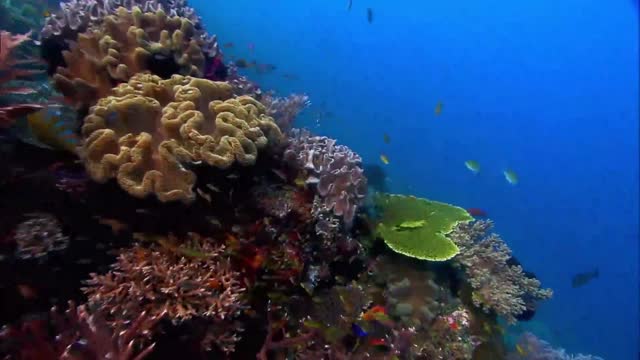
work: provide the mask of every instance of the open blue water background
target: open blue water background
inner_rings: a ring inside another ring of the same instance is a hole
[[[302,116],[299,124],[311,127],[317,133],[332,136],[360,153],[367,163],[380,163],[380,153],[387,154],[391,163],[385,167],[393,191],[487,210],[497,229],[527,269],[535,272],[545,285],[554,288],[555,298],[542,306],[533,321],[524,325],[549,341],[572,352],[592,353],[610,359],[638,359],[638,176],[638,6],[630,0],[567,0],[507,1],[353,0],[353,10],[347,11],[347,0],[262,1],[248,0],[190,0],[211,32],[218,35],[220,43],[235,43],[225,54],[277,65],[275,73],[260,75],[248,70],[247,74],[266,88],[272,88],[284,95],[293,92],[306,92],[314,103]],[[572,275],[599,267],[601,276],[582,288],[571,289]],[[507,167],[515,169],[521,180],[517,186],[508,185],[501,172]],[[483,169],[475,177],[463,165],[469,158],[478,161]],[[444,104],[441,116],[433,115],[438,100]],[[366,11],[372,7],[375,21],[367,24]],[[299,80],[284,80],[282,73],[296,74]],[[383,142],[384,132],[391,137],[390,145]]]

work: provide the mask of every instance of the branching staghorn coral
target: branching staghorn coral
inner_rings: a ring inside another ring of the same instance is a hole
[[[453,259],[462,266],[473,289],[472,299],[475,305],[487,311],[494,311],[511,323],[516,323],[516,317],[525,311],[536,301],[548,299],[552,296],[552,291],[548,289],[541,289],[539,280],[527,276],[520,265],[510,265],[511,251],[503,240],[496,234],[486,235],[492,229],[492,223],[488,221],[478,221],[471,223],[460,223],[448,236],[460,249],[460,253]]]
[[[121,6],[115,13],[104,18],[100,26],[92,27],[80,35],[69,51],[62,51],[66,66],[58,68],[53,78],[56,88],[66,97],[70,99],[78,106],[87,108],[92,105],[99,99],[108,96],[116,84],[127,81],[135,74],[147,71],[166,77],[176,74],[202,77],[205,63],[204,43],[195,37],[195,28],[188,19],[176,16],[169,16],[163,11],[145,12],[136,6],[130,11]]]
[[[336,145],[336,141],[327,137],[311,136],[309,132],[293,129],[284,155],[284,159],[300,171],[307,172],[306,184],[315,184],[315,189],[322,199],[323,205],[327,211],[332,211],[337,216],[341,216],[347,226],[351,225],[358,207],[366,195],[367,187],[367,182],[361,167],[362,160],[360,156],[344,145]]]
[[[33,75],[39,73],[40,71],[28,69],[22,69],[17,66],[32,63],[32,60],[19,60],[15,59],[14,54],[15,49],[22,44],[30,39],[30,32],[22,35],[14,35],[6,31],[0,31],[0,96],[7,95],[24,95],[36,92],[32,88],[24,87],[11,87],[5,86],[8,82]],[[7,127],[13,124],[14,119],[32,112],[42,109],[42,106],[37,104],[14,104],[7,106],[0,106],[0,127]]]
[[[228,339],[238,339],[235,333],[238,329],[233,326],[233,320],[244,307],[244,297],[245,289],[240,282],[240,274],[232,269],[229,259],[223,256],[224,246],[214,245],[212,239],[200,237],[190,233],[188,241],[176,245],[174,239],[158,240],[161,246],[153,245],[148,248],[138,245],[122,252],[112,270],[104,275],[92,274],[83,291],[87,294],[89,306],[105,309],[109,315],[108,320],[114,324],[118,324],[131,320],[143,312],[152,316],[166,316],[176,324],[194,318],[203,318],[211,322],[212,326],[219,330],[224,330],[225,336],[220,336],[220,340],[225,339],[225,344],[217,344],[227,351],[233,351],[233,344],[229,344]]]
[[[183,163],[204,163],[220,169],[225,169],[236,163],[245,166],[254,165],[259,151],[281,141],[282,134],[271,118],[265,115],[264,106],[251,97],[243,96],[231,99],[231,87],[226,83],[175,75],[167,81],[150,74],[138,74],[127,83],[113,89],[114,95],[101,99],[86,118],[81,132],[85,140],[82,149],[88,174],[96,181],[104,182],[115,177],[123,189],[135,197],[143,197],[154,193],[160,201],[192,201],[195,197],[192,188],[196,179],[195,173],[183,167]]]

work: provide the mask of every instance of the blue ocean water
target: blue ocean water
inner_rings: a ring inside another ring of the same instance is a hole
[[[193,0],[189,3],[197,9],[210,32],[218,35],[220,43],[234,43],[225,53],[278,66],[274,74],[249,73],[252,79],[284,96],[291,92],[307,92],[313,103],[297,124],[336,138],[362,155],[366,163],[380,164],[381,153],[391,160],[385,167],[392,192],[407,193],[464,206],[484,208],[496,223],[496,228],[526,268],[536,273],[544,285],[554,289],[555,294],[524,327],[571,352],[591,353],[609,359],[637,359],[639,351],[638,274],[638,117],[638,5],[631,0],[499,1],[404,1],[354,0],[350,12],[347,8],[348,0],[213,1]],[[598,268],[601,276],[580,289],[570,287],[573,274]],[[517,172],[521,181],[514,187],[505,181],[502,171],[508,167]],[[482,170],[475,176],[464,167],[465,160],[478,160]],[[439,101],[444,105],[439,117],[433,110]],[[367,7],[372,9],[373,22],[367,22]],[[289,81],[282,74],[293,74],[300,78]],[[385,133],[391,138],[389,145],[382,140]]]

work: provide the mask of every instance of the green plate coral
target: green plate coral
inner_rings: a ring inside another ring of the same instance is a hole
[[[375,201],[381,215],[376,229],[377,235],[384,239],[385,243],[394,251],[410,257],[433,261],[444,261],[450,259],[459,253],[459,249],[446,235],[459,223],[473,221],[472,216],[465,210],[459,207],[448,204],[410,196],[387,194],[379,194]]]

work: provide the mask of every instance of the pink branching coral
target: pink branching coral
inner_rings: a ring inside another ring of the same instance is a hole
[[[145,358],[153,351],[154,345],[142,346],[138,340],[142,338],[147,329],[157,323],[160,317],[150,318],[144,313],[125,326],[119,326],[113,330],[98,313],[89,313],[85,306],[76,307],[74,303],[70,302],[69,307],[63,316],[55,308],[51,310],[49,321],[43,318],[26,320],[19,326],[5,326],[0,333],[0,339],[3,343],[3,350],[8,351],[10,359],[65,360],[94,360],[103,359],[126,360],[141,360]],[[49,331],[49,324],[55,329],[56,337],[51,337]]]
[[[292,94],[286,97],[276,97],[273,93],[269,92],[260,99],[267,109],[267,114],[272,117],[273,117],[279,127],[284,131],[291,129],[294,121],[300,112],[312,104],[311,103],[308,96],[304,94]]]
[[[487,235],[493,225],[490,221],[477,221],[477,222],[460,224],[448,235],[460,249],[460,253],[453,259],[463,266],[473,290],[472,298],[475,305],[482,308],[486,311],[494,311],[511,323],[516,323],[516,317],[533,306],[535,301],[549,299],[553,292],[549,289],[541,289],[539,280],[527,276],[520,265],[510,265],[511,251],[504,241],[496,234]]]
[[[515,351],[507,355],[507,360],[603,360],[602,358],[597,356],[580,354],[574,355],[568,354],[563,348],[554,348],[547,342],[538,338],[532,333],[527,332],[522,334],[518,341],[518,345],[523,351],[521,352]]]
[[[13,53],[17,47],[26,41],[30,40],[30,32],[22,35],[14,35],[6,31],[0,31],[0,87],[0,96],[5,95],[24,95],[34,93],[35,90],[24,87],[15,88],[3,86],[10,81],[30,76],[40,72],[36,70],[26,69],[22,69],[17,66],[27,64],[34,62],[31,60],[16,60]],[[9,106],[0,107],[0,127],[6,127],[10,126],[15,118],[28,114],[28,113],[42,109],[42,106],[35,104],[14,104]]]
[[[208,319],[219,328],[233,329],[229,322],[244,309],[243,296],[245,291],[240,282],[240,275],[232,269],[229,259],[223,256],[224,247],[212,244],[212,240],[190,234],[191,240],[185,244],[176,246],[164,239],[157,240],[163,247],[153,246],[149,248],[138,245],[121,253],[112,271],[104,275],[91,274],[91,279],[87,281],[88,286],[82,290],[87,294],[90,305],[104,308],[115,323],[129,320],[144,311],[153,317],[163,313],[176,324],[195,317]],[[228,344],[217,344],[227,351],[233,351],[233,346]],[[238,339],[231,335],[227,337]]]
[[[331,211],[337,216],[342,217],[346,226],[350,226],[354,218],[357,208],[366,196],[367,182],[361,167],[362,160],[360,156],[344,145],[336,145],[336,140],[325,137],[311,136],[309,132],[294,129],[284,156],[286,161],[296,168],[307,174],[306,183],[315,185],[316,192],[322,199],[322,203],[326,211]]]

